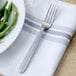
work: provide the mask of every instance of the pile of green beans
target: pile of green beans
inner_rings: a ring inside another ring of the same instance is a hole
[[[8,7],[7,9],[7,7],[8,1],[6,0],[4,4],[1,6],[0,7],[0,39],[5,38],[3,37],[7,35],[6,34],[10,32],[10,31],[16,23],[17,22],[18,12],[16,7],[13,2],[10,3]],[[13,17],[12,21],[8,24],[8,21],[10,16],[12,12],[13,10]]]

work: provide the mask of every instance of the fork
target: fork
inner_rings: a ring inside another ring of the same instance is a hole
[[[28,51],[22,63],[19,68],[19,72],[22,73],[24,73],[27,69],[33,57],[40,42],[42,36],[45,30],[49,30],[48,29],[52,27],[50,26],[52,26],[54,21],[56,17],[57,10],[57,6],[54,0],[52,3],[51,1],[51,4],[49,8],[45,18],[41,25],[41,29],[37,35],[36,38],[33,43],[31,47]]]

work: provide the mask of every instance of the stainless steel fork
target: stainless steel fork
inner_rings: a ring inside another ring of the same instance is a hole
[[[37,35],[36,38],[33,43],[31,47],[28,51],[21,65],[20,66],[19,71],[20,73],[24,73],[28,67],[35,53],[40,41],[44,31],[49,29],[50,27],[51,29],[51,25],[52,26],[54,21],[56,17],[57,7],[56,3],[53,1],[50,6],[47,13],[45,18],[41,25],[42,25],[41,29]]]

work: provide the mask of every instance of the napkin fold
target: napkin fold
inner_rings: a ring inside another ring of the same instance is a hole
[[[36,36],[40,29],[40,25],[42,21],[43,21],[45,17],[47,12],[50,5],[50,0],[31,0],[34,1],[30,4],[26,6],[26,9],[27,13],[25,23],[22,31],[20,35],[10,48],[7,49],[4,53],[0,55],[0,72],[4,74],[6,76],[54,76],[54,73],[64,53],[69,43],[72,36],[76,29],[76,6],[68,3],[66,3],[59,1],[59,3],[57,4],[59,8],[59,13],[52,27],[46,32],[45,31],[41,41],[36,53],[35,54],[35,55],[32,61],[27,70],[24,74],[20,74],[18,70],[19,70],[19,67],[25,56],[28,50],[32,44]]]

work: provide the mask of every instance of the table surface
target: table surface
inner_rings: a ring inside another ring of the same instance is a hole
[[[66,51],[58,67],[56,71],[55,76],[76,76],[76,33],[75,33]],[[76,4],[76,0],[64,0],[64,1]]]

